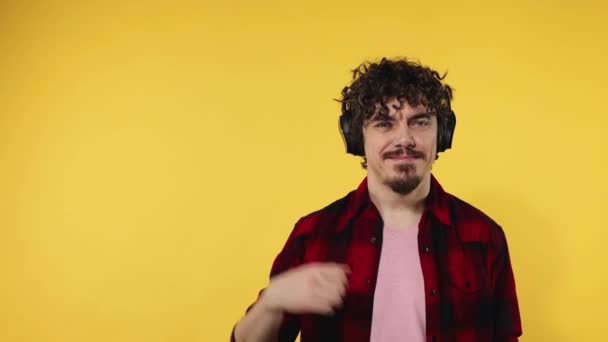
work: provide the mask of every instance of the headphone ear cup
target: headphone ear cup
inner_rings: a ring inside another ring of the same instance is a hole
[[[447,116],[441,119],[440,126],[439,124],[438,141],[437,152],[443,152],[446,150],[451,148],[454,133],[456,124],[456,117],[454,112],[450,110]]]
[[[364,156],[363,148],[356,142],[357,140],[353,135],[351,128],[351,122],[353,115],[352,111],[348,110],[344,101],[342,104],[342,113],[339,119],[339,126],[342,137],[346,146],[346,152],[358,156]]]
[[[347,153],[350,153],[350,130],[349,121],[347,117],[347,113],[343,112],[339,119],[339,127],[341,134],[342,137],[346,147]]]
[[[350,121],[352,116],[350,112],[343,110],[343,112],[339,119],[339,123],[341,134],[345,144],[347,153],[360,156],[363,155],[355,142],[355,139],[353,138],[351,129],[350,125]]]

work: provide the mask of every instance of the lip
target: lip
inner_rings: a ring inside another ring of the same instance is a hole
[[[395,157],[387,158],[390,160],[400,161],[405,160],[415,160],[416,158],[412,156],[399,156]]]

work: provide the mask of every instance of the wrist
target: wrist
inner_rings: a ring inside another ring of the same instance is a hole
[[[270,295],[269,297],[268,289],[265,289],[262,293],[259,299],[258,304],[259,309],[270,314],[279,315],[283,315],[284,311],[280,304],[274,300]]]

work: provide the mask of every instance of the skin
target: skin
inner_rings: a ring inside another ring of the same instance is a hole
[[[437,123],[436,116],[428,113],[423,105],[411,106],[406,102],[401,103],[394,98],[387,101],[389,112],[387,116],[378,115],[379,110],[371,119],[364,123],[363,132],[365,155],[367,160],[368,186],[371,200],[378,209],[385,224],[397,229],[406,229],[418,223],[424,208],[424,201],[430,190],[430,182],[432,166],[435,160],[437,145]],[[342,305],[347,290],[349,269],[347,265],[332,263],[313,263],[294,268],[271,279],[268,285],[252,309],[240,320],[235,329],[236,341],[275,341],[284,313],[332,315]]]
[[[371,199],[378,209],[385,224],[396,229],[405,229],[418,223],[424,208],[423,203],[430,190],[431,171],[437,152],[437,120],[436,115],[427,112],[427,108],[423,105],[412,106],[405,102],[400,103],[397,99],[393,98],[386,102],[389,109],[388,115],[382,116],[377,112],[371,119],[364,123],[363,132],[365,155],[367,160],[368,180],[368,186]]]

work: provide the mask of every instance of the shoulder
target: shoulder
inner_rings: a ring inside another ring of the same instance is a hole
[[[492,244],[497,246],[506,244],[506,238],[502,227],[495,220],[478,208],[467,202],[453,195],[450,195],[454,207],[456,224],[460,234],[462,241],[476,241],[484,243]]]
[[[295,225],[293,233],[294,237],[313,234],[314,235],[326,233],[332,233],[352,211],[355,190],[353,190],[344,196],[323,207],[300,218]]]
[[[305,255],[312,245],[319,247],[324,247],[323,243],[326,239],[320,238],[332,234],[337,228],[339,223],[345,216],[349,209],[349,205],[352,200],[352,192],[345,196],[329,204],[322,208],[300,218],[295,225],[283,248],[275,260],[272,267],[271,276],[276,275],[286,270],[300,265],[303,261]]]

